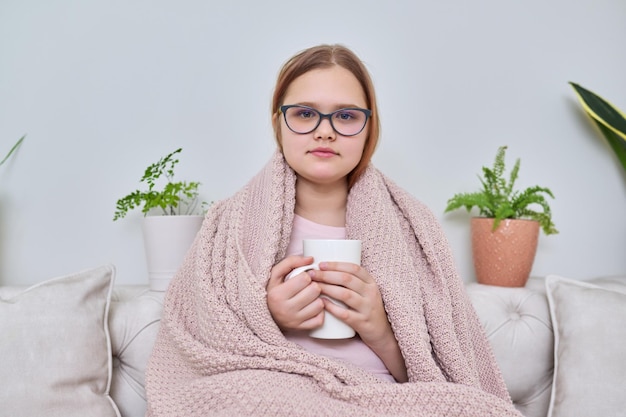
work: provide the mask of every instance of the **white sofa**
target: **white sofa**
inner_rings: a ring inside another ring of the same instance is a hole
[[[517,408],[527,417],[545,417],[548,413],[554,377],[555,340],[544,278],[531,278],[526,288],[506,288],[487,286],[473,283],[467,285],[468,293],[486,330],[501,368],[511,396]],[[110,394],[122,417],[140,417],[145,413],[144,371],[158,328],[164,293],[149,291],[147,286],[123,286],[113,286],[108,318],[112,361],[112,377],[110,385]],[[626,277],[594,281],[610,288],[626,289]],[[0,287],[0,300],[10,300],[25,289],[17,287]],[[612,408],[613,412],[592,415],[612,416],[625,415],[626,411],[622,409]],[[55,416],[51,410],[42,410],[38,415]],[[95,414],[88,412],[79,415],[118,415],[115,411],[110,414]],[[560,411],[557,405],[554,416],[568,415]],[[566,294],[566,301],[573,299],[577,303],[576,298]],[[580,304],[579,309],[584,311],[586,304]],[[602,304],[608,304],[603,300],[598,300]],[[623,339],[615,345],[625,343]],[[622,380],[621,391],[625,387]],[[26,415],[18,413],[10,416]],[[609,404],[614,408],[620,405]],[[626,297],[622,304],[626,306]],[[0,382],[2,372],[0,367]]]

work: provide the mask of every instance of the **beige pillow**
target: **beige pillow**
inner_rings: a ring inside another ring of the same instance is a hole
[[[556,276],[547,276],[546,287],[555,338],[555,356],[553,388],[548,417],[568,417],[611,416],[624,415],[626,408],[626,334],[626,286],[613,282],[610,289],[587,282],[578,281]]]
[[[7,299],[0,299],[0,414],[13,417],[26,416],[66,417],[77,416],[121,416],[109,394],[112,367],[111,360],[111,347],[107,323],[110,298],[114,277],[114,266],[104,266],[43,282]]]

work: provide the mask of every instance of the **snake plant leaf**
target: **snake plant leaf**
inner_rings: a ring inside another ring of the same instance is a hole
[[[610,129],[601,123],[596,121],[596,123],[617,156],[624,169],[626,170],[626,139],[617,135],[614,131]]]
[[[25,138],[26,135],[24,135],[16,142],[5,157],[0,162],[0,166],[4,164],[17,149],[21,144]]]
[[[576,93],[585,111],[595,122],[615,153],[623,167],[626,171],[626,116],[616,107],[606,100],[589,90],[575,83],[570,82]]]

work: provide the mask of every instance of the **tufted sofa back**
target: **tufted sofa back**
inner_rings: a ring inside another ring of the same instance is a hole
[[[552,385],[554,355],[553,350],[554,340],[543,278],[531,278],[525,288],[507,288],[488,286],[472,283],[466,286],[470,298],[487,333],[509,391],[516,407],[527,417],[546,417]],[[144,415],[145,409],[144,372],[158,329],[164,293],[148,291],[146,287],[117,286],[113,293],[109,320],[113,355],[113,374],[111,394],[124,417],[139,417]]]
[[[546,294],[544,278],[531,278],[525,288],[509,288],[483,285],[475,283],[467,284],[466,289],[489,339],[509,392],[517,409],[526,417],[546,417],[548,411],[552,387],[554,360],[554,336]]]
[[[146,409],[145,384],[144,373],[158,330],[163,304],[164,293],[149,291],[145,286],[118,286],[113,289],[109,315],[109,326],[112,350],[112,368],[111,395],[120,410],[122,417],[143,417]]]

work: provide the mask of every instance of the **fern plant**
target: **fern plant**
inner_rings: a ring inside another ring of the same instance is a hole
[[[520,165],[520,158],[516,160],[515,164],[509,175],[508,182],[505,176],[505,153],[508,146],[501,146],[498,150],[492,168],[482,167],[483,176],[479,178],[483,188],[479,191],[471,193],[457,193],[447,202],[446,213],[463,207],[469,212],[475,207],[479,210],[480,216],[494,219],[493,230],[497,229],[503,219],[528,219],[538,221],[542,229],[546,235],[559,233],[552,220],[551,211],[546,196],[555,197],[549,188],[536,186],[520,191],[513,189],[518,176]],[[536,211],[533,207],[540,206],[543,211]]]
[[[143,176],[140,181],[148,185],[147,191],[136,190],[117,201],[115,214],[113,220],[117,220],[126,216],[129,211],[143,205],[142,211],[146,216],[151,209],[160,209],[164,215],[183,215],[192,214],[204,207],[206,203],[199,203],[199,182],[174,181],[174,168],[179,161],[174,157],[182,151],[181,147],[147,167]],[[165,177],[165,184],[160,191],[156,190],[157,181],[163,176]]]

